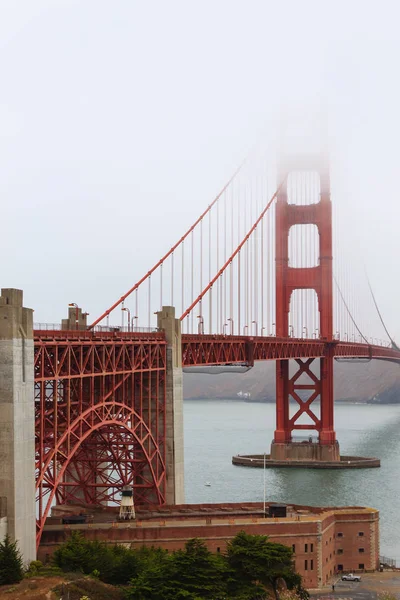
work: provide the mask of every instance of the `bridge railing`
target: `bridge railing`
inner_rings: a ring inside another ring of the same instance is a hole
[[[96,326],[89,331],[100,333],[107,332],[140,333],[155,333],[159,331],[158,328],[152,327],[133,327],[114,325],[116,326],[111,325],[109,326]],[[33,323],[33,330],[52,331],[61,331],[62,327],[61,323]]]

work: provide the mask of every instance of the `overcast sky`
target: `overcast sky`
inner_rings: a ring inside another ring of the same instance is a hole
[[[261,132],[267,132],[282,107],[323,106],[328,115],[334,170],[333,189],[349,207],[349,218],[390,330],[400,338],[399,298],[400,212],[399,204],[400,76],[399,8],[397,2],[226,0],[179,1],[91,0],[0,0],[0,102],[1,286],[25,289],[25,304],[35,309],[35,321],[58,322],[65,313],[68,302],[77,302],[95,318],[137,280],[169,248],[212,199]]]

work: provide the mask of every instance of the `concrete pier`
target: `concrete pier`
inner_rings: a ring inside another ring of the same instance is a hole
[[[175,318],[175,307],[163,307],[161,311],[157,313],[157,326],[165,332],[167,343],[166,410],[166,428],[167,432],[166,449],[166,462],[167,484],[166,499],[168,504],[184,504],[184,476],[183,413],[183,381],[181,335],[181,325],[180,320]]]
[[[0,498],[6,498],[7,531],[12,540],[16,540],[25,562],[36,559],[35,464],[35,425],[34,402],[34,356],[32,310],[23,307],[23,294],[21,290],[11,289],[2,289],[0,299]]]

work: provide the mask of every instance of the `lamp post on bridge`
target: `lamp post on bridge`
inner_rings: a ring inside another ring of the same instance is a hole
[[[294,337],[294,329],[293,325],[289,325],[289,337]]]
[[[234,333],[234,322],[233,317],[232,319],[231,317],[226,320],[230,322],[230,334],[233,335]]]
[[[261,329],[261,336],[263,336],[263,331],[267,328],[263,326]]]
[[[344,337],[344,341],[348,342],[348,336],[347,332],[345,332]]]
[[[337,340],[340,340],[340,332],[338,331],[337,330],[335,336]]]
[[[223,328],[223,335],[226,335],[226,327],[229,325],[226,323],[224,323]]]
[[[69,303],[70,308],[71,307],[75,307],[75,327],[77,331],[79,328],[79,308],[77,304],[75,303]]]
[[[131,315],[130,310],[128,307],[124,307],[124,305],[121,309],[121,312],[127,312],[128,314],[128,332],[130,332]]]
[[[303,334],[305,330],[305,337],[307,340],[308,336],[308,330],[307,326],[303,326]]]
[[[276,334],[276,324],[274,323],[272,323],[272,331],[270,335],[272,337],[274,337]],[[274,334],[274,330],[275,328],[275,332]]]
[[[137,323],[138,319],[138,316],[134,316],[133,318],[132,316],[132,331],[133,331],[138,329]],[[136,322],[134,325],[134,321]]]
[[[258,325],[257,321],[253,320],[252,323],[253,324],[255,324],[255,334],[257,338],[258,335]]]
[[[243,330],[243,335],[246,335],[246,329],[248,329],[248,325],[244,325]]]
[[[204,334],[204,319],[202,315],[198,315],[197,318],[199,319],[198,326],[198,334]]]

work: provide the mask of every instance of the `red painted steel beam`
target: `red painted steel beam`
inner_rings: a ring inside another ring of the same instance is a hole
[[[34,349],[35,397],[35,448],[37,501],[38,507],[37,538],[38,544],[45,521],[54,500],[58,503],[98,504],[102,502],[119,502],[118,494],[123,484],[134,485],[135,501],[139,504],[164,504],[166,495],[166,341],[163,333],[147,334],[74,331],[35,331]]]
[[[355,358],[390,360],[400,363],[400,352],[390,347],[377,346],[357,343],[334,341],[328,342],[323,340],[267,337],[260,337],[182,334],[182,354],[183,366],[241,364],[246,363],[252,365],[254,361],[263,360],[274,360],[304,358],[322,358],[329,355],[332,350],[334,358]],[[252,359],[249,353],[252,352]]]

